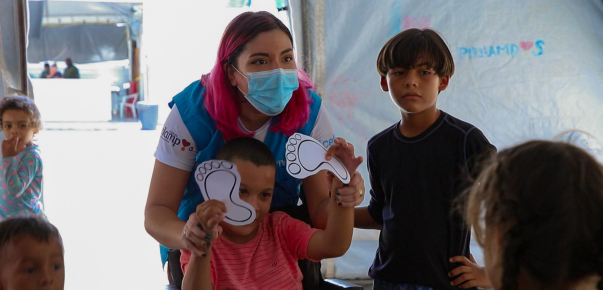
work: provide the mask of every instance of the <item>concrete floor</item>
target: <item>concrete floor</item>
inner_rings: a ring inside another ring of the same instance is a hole
[[[142,131],[140,123],[43,123],[45,129],[37,135],[42,155],[44,168],[44,201],[48,218],[60,231],[64,240],[66,269],[66,290],[87,289],[162,289],[167,282],[161,266],[157,242],[146,233],[143,224],[143,211],[154,161],[153,156],[161,130]]]

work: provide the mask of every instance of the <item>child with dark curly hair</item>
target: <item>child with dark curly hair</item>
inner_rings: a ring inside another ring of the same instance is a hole
[[[0,166],[0,221],[11,217],[39,215],[45,218],[42,201],[42,193],[43,169],[38,146],[32,142],[34,134],[38,133],[41,128],[40,113],[33,101],[26,97],[16,96],[14,97],[6,97],[0,100],[0,122],[6,140],[2,141],[1,151],[2,155],[2,162]]]

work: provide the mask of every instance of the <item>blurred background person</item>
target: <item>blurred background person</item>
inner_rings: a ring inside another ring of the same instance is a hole
[[[50,65],[47,63],[44,64],[44,69],[40,75],[40,78],[47,78],[47,77],[50,73]]]
[[[70,58],[66,58],[65,61],[67,68],[65,69],[63,74],[64,78],[73,78],[78,79],[80,78],[79,71],[73,64],[72,60]]]
[[[53,64],[50,68],[50,72],[47,76],[46,78],[63,78],[63,75],[59,72],[56,64]]]

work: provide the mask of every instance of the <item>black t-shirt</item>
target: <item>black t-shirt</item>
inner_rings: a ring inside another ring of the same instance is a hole
[[[459,289],[449,284],[453,280],[448,277],[448,272],[458,266],[448,262],[448,258],[460,255],[469,257],[470,230],[463,222],[461,215],[453,206],[454,199],[470,184],[471,177],[477,174],[474,169],[477,161],[495,150],[480,130],[470,124],[455,118],[442,111],[436,122],[420,135],[410,138],[405,137],[398,128],[399,122],[371,138],[368,142],[367,153],[367,163],[372,188],[369,212],[375,221],[383,225],[379,240],[379,245],[374,262],[369,271],[369,275],[373,278],[394,283],[406,283],[426,286],[437,289]]]

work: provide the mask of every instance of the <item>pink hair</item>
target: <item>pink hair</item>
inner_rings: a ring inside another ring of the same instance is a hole
[[[245,12],[234,18],[226,28],[219,45],[216,62],[211,72],[202,76],[201,80],[206,89],[204,97],[206,110],[216,122],[216,127],[220,130],[227,141],[233,138],[250,135],[242,132],[239,128],[237,120],[241,109],[236,101],[238,90],[231,85],[225,70],[225,65],[235,64],[238,57],[247,43],[260,33],[278,29],[284,31],[293,43],[290,31],[279,19],[267,12]],[[270,127],[271,131],[283,133],[288,136],[294,133],[306,123],[309,117],[309,105],[311,101],[308,91],[313,88],[312,81],[302,70],[298,69],[299,88],[293,93],[292,98],[286,106],[283,112],[279,114],[276,122]]]

